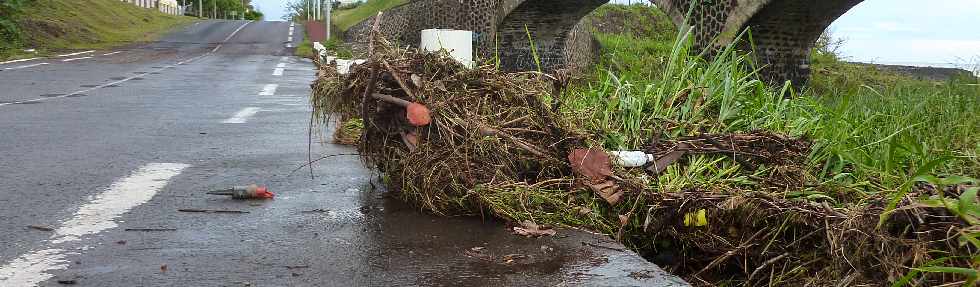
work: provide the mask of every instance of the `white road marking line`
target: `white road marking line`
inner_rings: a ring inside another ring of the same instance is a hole
[[[289,60],[289,57],[285,56],[283,56],[280,61],[283,62],[285,62]]]
[[[118,51],[114,52],[108,53],[103,54],[103,56],[109,56],[117,54],[122,53],[122,51]]]
[[[285,46],[288,48],[293,48],[293,47],[292,43],[289,43]]]
[[[86,56],[88,57],[71,58],[67,59],[63,59],[62,62],[69,62],[79,60],[89,59],[93,58],[90,56]]]
[[[172,178],[179,174],[190,165],[175,163],[150,163],[142,167],[130,175],[115,182],[103,192],[97,195],[89,202],[82,205],[72,218],[63,222],[52,237],[39,248],[18,257],[0,267],[0,286],[34,286],[55,276],[50,271],[67,269],[71,263],[66,259],[70,255],[80,254],[78,250],[68,251],[66,246],[58,246],[68,242],[81,241],[82,236],[95,234],[119,226],[115,220],[132,209],[149,201],[161,190],[165,187]]]
[[[239,124],[246,123],[248,119],[256,114],[260,109],[256,107],[248,107],[243,109],[238,112],[232,117],[221,122],[223,123],[230,124]]]
[[[67,57],[74,56],[91,53],[96,52],[93,50],[88,50],[90,51],[86,51],[74,53],[59,55],[55,56],[57,57]]]
[[[270,96],[275,95],[276,91],[278,87],[278,84],[268,84],[263,87],[263,91],[258,94],[261,96]]]
[[[273,76],[282,76],[284,72],[284,69],[282,68],[276,68],[273,73]]]
[[[278,63],[276,67],[279,68],[284,68],[286,67],[286,63]]]
[[[239,32],[246,26],[251,23],[253,21],[249,21],[239,27],[232,33],[227,37],[210,52],[212,53],[217,52],[222,46],[222,45],[233,37]]]
[[[163,70],[175,67],[174,65],[170,65],[148,72],[139,74],[120,80],[104,84],[94,87],[86,89],[55,97],[39,98],[14,102],[4,103],[0,103],[0,107],[8,105],[19,104],[34,102],[39,102],[54,99],[64,98],[73,96],[104,88],[109,86],[118,84],[132,80],[136,78],[142,77],[152,73],[163,71]],[[181,65],[184,63],[196,60],[206,55],[200,55],[202,56],[195,57],[185,61],[178,62],[177,65]]]
[[[10,70],[13,70],[29,68],[34,67],[45,65],[46,65],[50,64],[45,62],[44,63],[40,63],[27,65],[20,66],[12,68],[8,69]]]
[[[32,58],[13,60],[4,62],[0,62],[0,65],[7,64],[22,62],[30,61],[40,59],[42,59],[38,57],[34,57],[36,58]]]

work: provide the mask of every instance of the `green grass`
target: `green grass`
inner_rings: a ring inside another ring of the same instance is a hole
[[[684,47],[675,46],[674,34],[638,37],[627,33],[598,33],[597,37],[603,48],[602,58],[592,77],[596,81],[571,92],[570,109],[591,115],[591,126],[607,136],[606,147],[612,149],[636,149],[649,140],[659,119],[678,121],[677,129],[667,131],[670,136],[690,135],[701,131],[728,132],[764,129],[812,138],[818,146],[812,157],[820,176],[830,179],[845,173],[848,180],[868,183],[862,192],[891,192],[910,180],[918,169],[933,161],[945,159],[933,173],[980,176],[980,137],[975,135],[980,129],[980,84],[977,79],[957,79],[945,82],[924,81],[866,66],[842,62],[832,55],[816,55],[813,65],[815,73],[809,88],[803,95],[784,100],[786,91],[767,89],[747,72],[754,68],[746,59],[736,58],[726,66],[696,61],[677,54],[685,52]],[[681,110],[660,108],[678,92],[689,87],[707,87],[700,93],[690,93],[689,97],[703,97],[701,106],[682,106]]]
[[[301,57],[306,58],[311,58],[311,59],[315,56],[315,52],[312,46],[312,43],[308,34],[304,38],[300,45],[296,47],[294,54]]]
[[[730,47],[710,61],[689,53],[690,42],[681,40],[687,35],[672,30],[667,33],[638,34],[627,31],[596,34],[604,51],[589,80],[566,91],[561,101],[563,115],[581,122],[590,133],[599,135],[599,145],[608,150],[638,150],[657,137],[673,138],[710,133],[735,133],[762,130],[807,138],[814,143],[813,149],[803,167],[807,183],[798,190],[777,194],[783,198],[827,204],[841,208],[864,207],[876,198],[900,199],[918,184],[930,183],[940,187],[972,183],[980,176],[980,79],[963,78],[940,82],[918,80],[904,75],[841,61],[834,54],[814,52],[813,77],[809,86],[799,95],[788,87],[771,87],[755,79],[752,58],[736,53]],[[719,156],[693,156],[685,162],[670,167],[663,173],[647,182],[647,191],[671,192],[698,189],[750,193],[761,184],[757,180],[775,172],[772,168],[751,172],[742,170],[736,162]],[[952,213],[975,222],[980,215],[975,194],[967,192],[958,197],[913,198],[924,205],[946,207]],[[542,213],[524,214],[518,209],[514,218],[537,217],[551,224],[583,225],[582,217],[553,213],[557,218],[541,217]],[[616,221],[586,223],[602,232],[613,234],[619,229]],[[973,269],[968,266],[926,268],[914,269],[920,272],[956,272]],[[974,246],[980,247],[977,234],[964,231],[950,236],[965,242],[973,236]],[[605,214],[601,205],[592,205],[588,208],[601,211],[589,218],[600,218]],[[625,214],[630,208],[622,205],[610,214]],[[643,230],[642,222],[629,222],[633,230]],[[640,250],[651,241],[630,242]]]
[[[39,55],[43,55],[59,51],[85,49],[100,49],[154,40],[166,32],[195,20],[189,17],[168,15],[149,9],[145,9],[115,0],[87,0],[82,6],[73,0],[33,0],[26,3],[23,14],[17,22],[22,35],[22,41],[13,47],[0,51],[0,59],[25,56],[21,50],[32,48],[37,49]]]
[[[341,10],[335,11],[332,17],[334,24],[343,31],[370,17],[375,15],[380,11],[386,10],[409,2],[406,0],[370,0],[352,9]]]

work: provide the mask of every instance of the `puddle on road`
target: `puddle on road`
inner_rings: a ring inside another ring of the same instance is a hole
[[[615,250],[624,248],[609,237],[568,230],[560,230],[557,236],[536,238],[530,238],[514,235],[504,222],[487,217],[443,217],[427,214],[397,199],[393,193],[383,193],[367,185],[359,188],[362,220],[353,224],[364,227],[362,241],[356,245],[364,254],[370,254],[367,264],[381,272],[402,277],[395,282],[412,282],[421,286],[551,286],[561,283],[568,283],[572,286],[644,286],[654,282],[664,282],[666,274],[660,269],[636,255]],[[629,274],[636,273],[652,274],[650,278],[635,278]],[[593,246],[613,246],[608,250]]]

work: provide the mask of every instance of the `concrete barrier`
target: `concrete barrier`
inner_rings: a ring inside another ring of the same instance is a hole
[[[339,74],[345,74],[349,73],[351,66],[358,64],[362,64],[367,61],[363,59],[340,59],[336,57],[327,55],[327,48],[319,42],[313,42],[313,48],[321,63],[325,65],[329,65],[334,62],[336,70]]]

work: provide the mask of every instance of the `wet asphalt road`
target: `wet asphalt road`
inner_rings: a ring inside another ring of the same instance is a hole
[[[569,232],[556,238],[525,239],[508,234],[500,223],[461,218],[447,219],[428,216],[389,198],[356,156],[337,156],[314,165],[312,180],[308,169],[291,173],[308,160],[309,85],[315,75],[312,62],[291,56],[302,35],[301,25],[277,22],[203,21],[176,32],[153,44],[0,65],[0,243],[0,286],[57,286],[68,282],[80,286],[632,286],[671,286],[684,284],[601,237]],[[206,190],[256,182],[268,186],[278,197],[265,201],[238,201],[204,194]],[[316,142],[312,146],[314,156],[355,153],[352,148]],[[185,213],[181,209],[238,211],[246,213]]]

